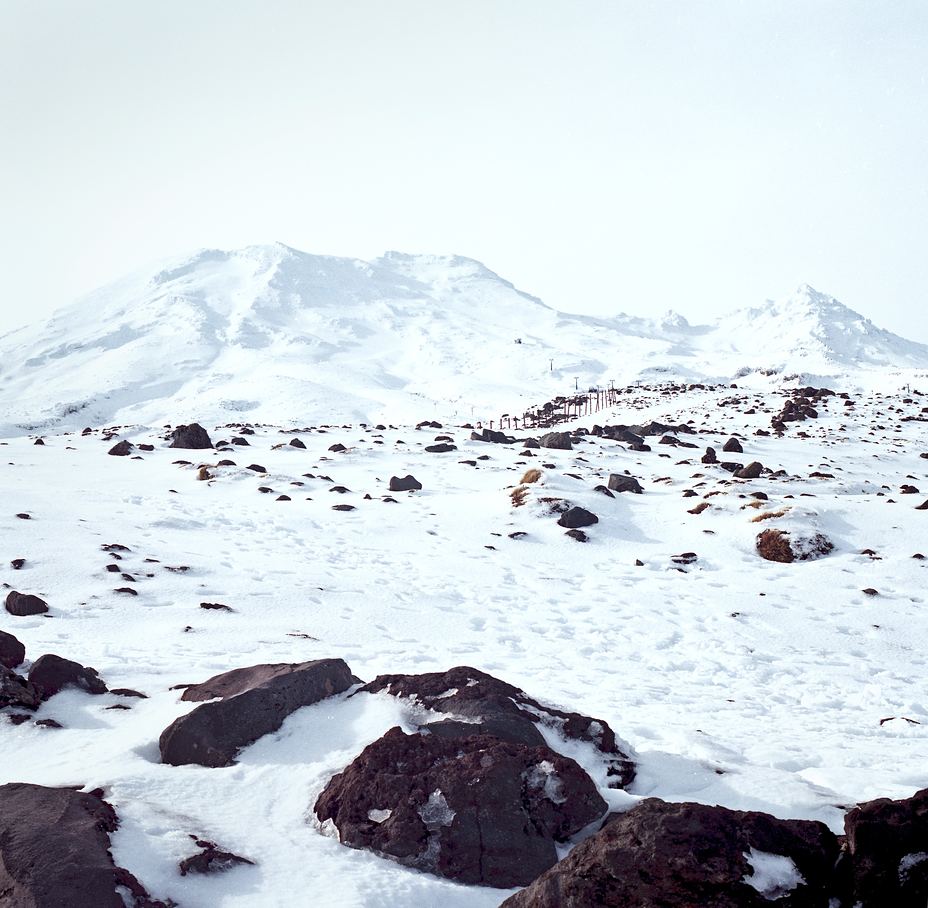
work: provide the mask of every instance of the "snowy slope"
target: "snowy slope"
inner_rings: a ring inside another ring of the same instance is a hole
[[[0,434],[70,429],[108,423],[150,424],[191,420],[271,422],[417,420],[435,412],[447,418],[482,420],[546,401],[568,389],[655,377],[726,380],[754,367],[827,376],[863,367],[928,368],[928,348],[882,331],[836,301],[805,286],[784,301],[740,312],[711,325],[693,326],[675,312],[653,319],[622,315],[606,319],[557,312],[471,259],[390,253],[373,262],[307,254],[278,244],[231,251],[205,250],[107,286],[41,322],[0,337]]]

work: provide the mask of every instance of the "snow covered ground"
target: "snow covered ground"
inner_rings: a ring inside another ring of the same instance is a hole
[[[183,907],[284,906],[319,897],[326,905],[373,906],[497,906],[509,892],[459,886],[350,849],[319,831],[310,807],[328,779],[391,726],[409,724],[403,706],[385,695],[342,696],[297,711],[279,731],[246,749],[234,767],[178,767],[158,763],[158,734],[189,707],[172,688],[237,666],[341,656],[365,682],[379,673],[434,671],[469,664],[523,688],[531,697],[606,720],[634,749],[639,771],[629,794],[601,787],[615,809],[648,795],[820,819],[839,831],[846,806],[876,796],[905,797],[927,784],[928,397],[902,391],[904,383],[928,392],[924,374],[885,371],[832,381],[835,391],[849,391],[855,406],[830,398],[819,419],[791,424],[782,438],[753,435],[768,428],[783,396],[764,376],[753,388],[628,393],[623,406],[576,424],[692,421],[697,449],[657,445],[639,454],[609,440],[591,437],[571,451],[535,450],[470,441],[470,431],[443,420],[442,429],[400,424],[364,428],[332,404],[335,426],[296,431],[320,420],[257,428],[233,453],[168,450],[161,424],[194,416],[194,398],[182,414],[164,407],[153,425],[124,428],[110,442],[100,432],[44,435],[44,447],[22,432],[0,442],[4,508],[0,514],[0,582],[44,598],[50,615],[19,618],[0,611],[0,627],[25,642],[29,661],[49,651],[95,667],[110,686],[141,690],[148,700],[99,697],[68,689],[41,706],[37,718],[56,718],[61,730],[0,722],[0,780],[102,787],[123,820],[113,840],[115,861],[131,870],[158,897],[175,899]],[[836,545],[828,557],[790,564],[767,563],[753,547],[758,531],[770,527],[821,531]],[[210,839],[257,863],[214,877],[178,876],[177,861],[193,852],[190,834]],[[584,545],[564,535],[542,498],[563,498],[598,514]],[[699,461],[707,444],[722,458],[787,472],[744,482]],[[610,499],[594,489],[612,473],[631,472],[645,488]],[[509,493],[529,466],[542,469],[523,506],[513,509]],[[384,501],[390,476],[413,473],[424,489]],[[155,444],[138,459],[106,456],[117,438]],[[438,435],[452,435],[458,450],[437,455],[423,450]],[[741,433],[744,455],[721,455],[731,433]],[[102,546],[119,542],[130,549],[116,561]],[[239,433],[206,423],[214,441]],[[226,603],[234,611],[201,610],[199,602]],[[211,481],[197,481],[197,466],[210,464]],[[782,517],[751,521],[763,513],[788,509]],[[414,418],[432,418],[422,400]]]

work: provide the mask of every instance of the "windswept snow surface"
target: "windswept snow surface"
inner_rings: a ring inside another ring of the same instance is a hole
[[[364,908],[497,906],[507,891],[460,886],[341,845],[316,824],[311,807],[329,778],[392,725],[412,730],[410,707],[383,694],[335,697],[292,714],[279,731],[243,750],[235,766],[217,769],[159,764],[157,736],[189,707],[171,687],[254,663],[341,657],[366,681],[381,673],[438,671],[465,663],[491,673],[544,701],[604,719],[634,748],[639,774],[629,793],[610,790],[596,752],[544,730],[549,742],[587,767],[612,809],[625,809],[645,795],[769,811],[778,816],[819,819],[840,832],[844,810],[862,799],[908,796],[927,784],[928,711],[923,695],[928,629],[926,570],[928,512],[915,509],[928,495],[924,394],[880,390],[820,406],[820,419],[790,426],[783,438],[754,436],[783,402],[780,393],[722,388],[632,391],[600,423],[692,420],[697,450],[658,445],[641,454],[592,436],[571,451],[543,450],[524,458],[521,447],[471,442],[468,429],[340,426],[292,432],[264,426],[232,453],[171,450],[150,428],[125,429],[119,437],[156,445],[140,459],[109,457],[102,434],[46,435],[44,447],[23,436],[3,441],[2,582],[48,600],[50,616],[19,618],[0,611],[0,627],[24,641],[30,661],[49,651],[95,667],[110,686],[140,689],[149,699],[130,700],[66,690],[43,705],[37,717],[61,721],[60,731],[0,721],[0,779],[103,788],[122,818],[113,854],[155,894],[189,908],[287,907],[323,892],[326,904]],[[758,558],[753,540],[766,527],[825,532],[836,550],[817,561],[779,565]],[[179,876],[176,862],[191,853],[191,833],[257,862],[216,877]],[[786,473],[742,483],[698,456],[709,443],[718,450],[734,431],[743,434],[744,456]],[[564,498],[599,515],[585,545],[566,537],[542,498]],[[594,489],[614,471],[638,476],[646,491],[608,498]],[[512,508],[509,493],[529,465],[543,469],[522,507]],[[425,488],[383,501],[389,476],[415,474]],[[438,434],[451,434],[459,450],[435,455],[423,450]],[[117,566],[133,579],[107,572],[110,542],[129,546]],[[210,464],[214,480],[196,481],[198,463]],[[233,612],[201,610],[201,601],[226,603]],[[899,494],[902,483],[918,486],[922,494]],[[214,440],[233,434],[209,424]],[[298,435],[307,449],[282,444]],[[243,467],[263,463],[267,476]]]
[[[829,376],[871,368],[928,369],[928,348],[883,331],[836,301],[805,286],[785,300],[733,314],[713,325],[695,326],[673,311],[653,320],[623,315],[604,319],[557,312],[470,258],[389,253],[373,262],[308,254],[278,244],[230,251],[206,250],[114,283],[63,309],[49,320],[0,336],[0,435],[79,428],[89,424],[248,420],[266,422],[417,420],[426,409],[448,419],[485,421],[539,404],[576,387],[622,385],[637,379],[726,379],[752,369],[766,369],[768,383],[790,373]]]

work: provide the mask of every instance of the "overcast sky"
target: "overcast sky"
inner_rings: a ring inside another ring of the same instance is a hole
[[[0,331],[29,321],[138,266],[206,245],[226,248],[277,240],[309,252],[373,257],[385,251],[452,252],[473,257],[557,308],[595,313],[681,311],[693,322],[782,295],[806,281],[892,330],[928,342],[928,4],[923,0],[685,0],[681,2],[508,0],[0,0]]]

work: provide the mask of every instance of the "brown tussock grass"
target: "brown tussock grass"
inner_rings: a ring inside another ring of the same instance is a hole
[[[789,512],[790,508],[785,508],[778,510],[765,512],[758,514],[751,518],[751,523],[756,523],[771,519],[775,519],[784,516]]]

